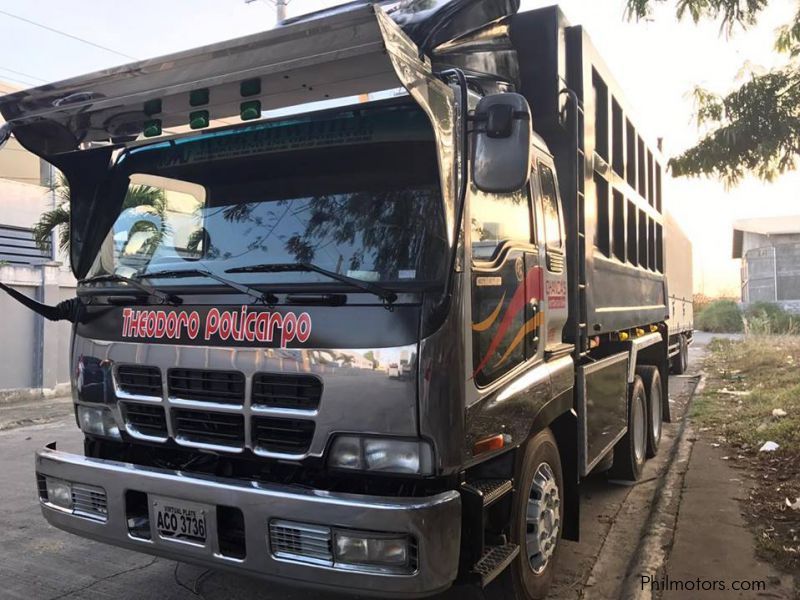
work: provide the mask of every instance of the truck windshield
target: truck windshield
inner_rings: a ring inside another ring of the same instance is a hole
[[[314,269],[250,269],[246,267],[293,263],[311,264],[345,277],[392,286],[435,282],[443,278],[447,245],[436,150],[432,137],[406,134],[394,140],[373,123],[360,138],[348,133],[344,142],[303,149],[276,152],[275,126],[270,140],[256,139],[209,141],[210,136],[179,145],[167,144],[131,154],[123,163],[130,174],[127,195],[89,276],[113,274],[136,278],[145,277],[156,285],[204,286],[216,283],[206,277],[158,278],[150,273],[202,269],[250,285],[297,284],[342,285]],[[308,124],[288,123],[279,136],[304,148],[302,136],[341,135],[343,124],[333,121],[315,125],[310,135]],[[411,117],[401,110],[394,117],[407,122]],[[301,127],[305,133],[287,131]]]

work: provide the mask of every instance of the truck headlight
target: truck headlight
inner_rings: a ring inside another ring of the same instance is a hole
[[[91,407],[78,405],[78,420],[81,428],[85,433],[117,440],[121,440],[120,430],[110,410],[104,407]]]
[[[46,477],[47,501],[57,507],[67,510],[72,510],[73,506],[72,493],[72,488],[69,482],[59,479],[50,477]]]
[[[334,468],[404,474],[428,475],[433,473],[433,452],[429,443],[419,440],[409,440],[360,437],[347,435],[335,438],[330,450],[328,465]]]
[[[409,562],[409,540],[408,536],[383,535],[375,533],[343,531],[335,531],[334,536],[335,540],[334,549],[336,562],[362,566],[383,565],[393,567],[405,567]]]

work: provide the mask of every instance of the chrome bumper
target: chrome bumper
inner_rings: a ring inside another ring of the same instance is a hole
[[[94,459],[59,451],[51,444],[36,453],[36,474],[102,488],[107,494],[107,519],[103,522],[68,513],[40,500],[43,514],[50,524],[74,534],[133,550],[222,570],[331,590],[387,597],[422,597],[444,590],[453,583],[458,569],[461,523],[461,502],[458,492],[450,491],[424,498],[402,498],[333,493],[286,486],[189,475],[113,461]],[[410,534],[417,542],[417,567],[415,572],[407,574],[380,573],[309,564],[272,556],[267,525],[275,519],[362,530]],[[240,560],[220,554],[215,518],[209,518],[206,548],[154,536],[147,540],[129,535],[124,494],[129,490],[211,505],[234,507],[242,510],[245,526],[246,557]]]

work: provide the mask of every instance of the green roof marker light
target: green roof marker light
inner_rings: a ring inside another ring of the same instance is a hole
[[[162,123],[160,119],[154,119],[144,123],[143,132],[144,137],[149,138],[158,136],[162,134]]]
[[[208,88],[201,88],[190,92],[190,105],[194,107],[197,106],[202,106],[208,104],[210,97],[210,93]]]
[[[153,99],[145,102],[143,108],[144,113],[148,116],[152,116],[162,112],[162,103],[161,99]]]
[[[242,97],[248,97],[261,94],[261,80],[257,78],[246,80],[241,82],[240,87],[240,92]]]
[[[257,119],[261,117],[261,102],[258,100],[245,102],[240,105],[240,118],[244,121]]]
[[[191,112],[189,116],[190,120],[190,128],[194,130],[197,129],[201,129],[209,126],[210,120],[209,115],[209,111],[205,110]]]

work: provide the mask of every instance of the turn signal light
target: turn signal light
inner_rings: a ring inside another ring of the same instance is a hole
[[[499,434],[477,441],[473,448],[473,456],[502,449],[505,445],[505,436],[502,434]]]

